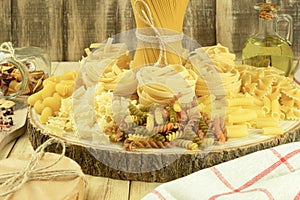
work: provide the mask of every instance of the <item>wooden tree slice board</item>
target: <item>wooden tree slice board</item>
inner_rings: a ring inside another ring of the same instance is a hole
[[[36,116],[37,114],[29,107],[28,121],[27,125],[28,129],[29,139],[34,149],[35,149],[49,139],[54,137],[62,140],[66,142],[66,156],[78,162],[84,173],[95,176],[102,176],[116,179],[137,181],[156,182],[167,182],[190,174],[199,170],[213,166],[257,151],[296,141],[300,141],[300,122],[295,122],[289,125],[284,134],[275,136],[265,136],[256,141],[255,137],[247,143],[243,143],[242,139],[231,142],[227,142],[228,144],[221,145],[210,148],[205,151],[188,151],[180,148],[158,149],[139,150],[130,152],[125,150],[120,146],[95,145],[86,143],[85,141],[78,141],[63,137],[44,134],[43,127],[38,121]],[[59,153],[61,149],[54,145],[48,147],[47,151]]]

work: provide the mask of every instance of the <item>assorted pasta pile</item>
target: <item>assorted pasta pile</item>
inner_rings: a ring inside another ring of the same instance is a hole
[[[139,69],[131,69],[128,59],[128,51],[125,47],[118,56],[110,53],[117,49],[109,40],[106,45],[102,46],[102,51],[96,51],[98,56],[93,56],[94,52],[89,52],[90,56],[82,60],[83,70],[66,73],[60,76],[53,76],[44,82],[45,90],[51,86],[50,98],[58,98],[55,105],[46,105],[49,97],[42,91],[29,97],[29,102],[38,114],[41,114],[41,122],[45,124],[45,131],[49,134],[63,136],[70,134],[80,139],[90,139],[94,144],[103,143],[101,144],[119,143],[123,145],[126,150],[133,150],[137,148],[158,148],[181,147],[191,150],[201,149],[213,144],[223,143],[232,138],[241,137],[247,137],[250,129],[259,129],[265,135],[284,133],[283,128],[278,124],[282,120],[299,120],[300,96],[299,87],[289,78],[284,76],[275,68],[259,68],[243,65],[236,65],[234,61],[235,56],[220,44],[195,50],[186,64],[168,65],[163,67],[155,66],[146,66]],[[43,113],[47,106],[55,111],[45,117]],[[61,83],[68,83],[62,88]],[[74,85],[76,86],[72,96]]]
[[[40,116],[41,123],[45,124],[46,133],[62,137],[70,135],[79,140],[89,141],[95,144],[104,144],[109,145],[113,143],[122,144],[126,150],[133,150],[139,148],[157,148],[180,147],[190,150],[202,149],[212,145],[225,143],[229,139],[240,137],[247,137],[250,129],[259,129],[263,135],[284,134],[283,127],[278,124],[282,120],[300,120],[300,88],[289,78],[285,77],[283,73],[273,68],[259,68],[243,65],[236,65],[235,60],[236,56],[225,47],[220,44],[196,49],[190,52],[183,47],[182,25],[188,0],[163,0],[159,1],[141,0],[131,0],[132,6],[137,24],[136,36],[137,42],[133,59],[125,43],[116,43],[110,38],[104,44],[93,44],[85,50],[88,56],[83,58],[80,63],[82,68],[78,71],[66,73],[60,76],[54,76],[44,81],[44,89],[28,98],[28,102]]]

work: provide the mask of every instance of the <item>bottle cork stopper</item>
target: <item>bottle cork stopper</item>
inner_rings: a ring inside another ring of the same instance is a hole
[[[277,8],[275,4],[267,3],[263,3],[256,5],[256,9],[257,7],[259,11],[259,17],[262,19],[271,20],[275,18],[277,14],[278,9]]]

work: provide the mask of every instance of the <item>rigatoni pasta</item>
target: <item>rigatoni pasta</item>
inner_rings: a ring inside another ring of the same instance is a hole
[[[248,126],[246,125],[226,125],[225,128],[227,135],[228,138],[237,138],[246,137],[248,134]]]
[[[277,119],[279,120],[281,115],[280,109],[280,105],[278,101],[279,100],[272,100],[271,103],[271,114],[272,118]]]
[[[274,126],[272,127],[263,127],[262,130],[262,134],[267,135],[279,135],[284,133],[283,127],[281,126]]]
[[[279,121],[271,117],[267,117],[263,118],[257,118],[256,121],[256,128],[260,129],[266,127],[274,127],[278,126]]]
[[[240,112],[238,115],[237,113],[231,114],[228,115],[228,120],[227,120],[229,124],[240,123],[241,123],[254,120],[257,118],[257,113],[255,111],[251,110],[243,110],[243,112]]]
[[[252,97],[248,97],[244,96],[244,97],[231,98],[227,98],[226,101],[226,103],[228,107],[237,106],[254,106],[254,99]]]

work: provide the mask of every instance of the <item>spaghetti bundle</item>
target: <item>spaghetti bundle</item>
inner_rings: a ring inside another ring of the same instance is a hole
[[[136,35],[138,40],[135,56],[132,65],[133,68],[147,65],[159,64],[163,65],[174,64],[182,64],[184,50],[181,43],[183,35],[182,33],[182,29],[186,8],[188,4],[188,0],[131,0],[132,5],[136,21],[137,29]]]

